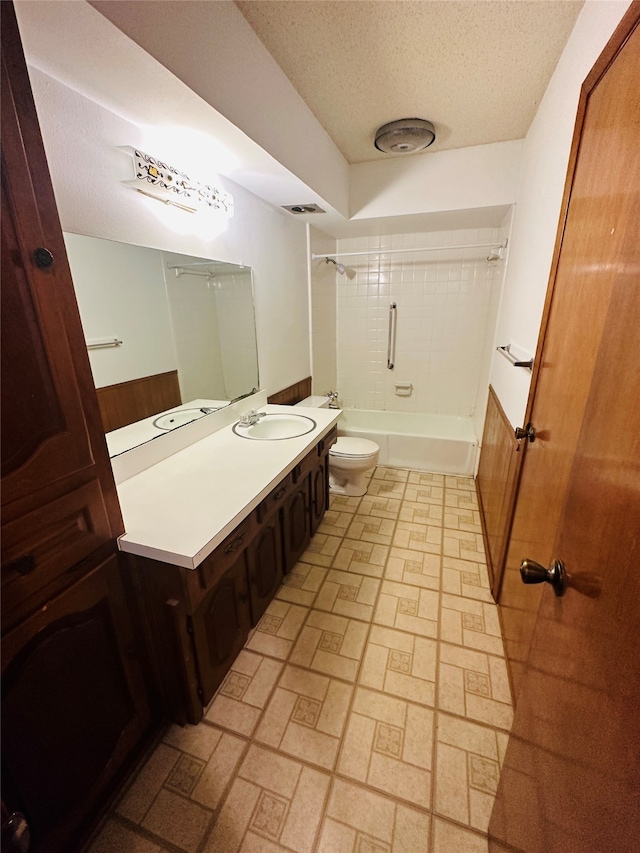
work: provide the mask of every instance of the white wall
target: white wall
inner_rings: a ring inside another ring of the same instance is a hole
[[[443,249],[438,251],[385,254],[384,249],[405,249],[490,242],[501,243],[507,235],[506,229],[495,228],[399,235],[377,238],[358,238],[338,241],[338,253],[380,250],[368,256],[341,256],[340,261],[357,271],[354,278],[337,276],[338,370],[338,391],[341,405],[347,408],[416,412],[471,417],[486,403],[485,392],[503,276],[503,261],[487,262],[488,249]],[[394,370],[387,369],[389,310],[391,301],[397,304],[397,326]],[[397,393],[396,383],[410,383],[413,387],[409,397]]]
[[[352,165],[350,171],[351,190],[350,197],[351,216],[357,219],[469,209],[508,205],[516,202],[523,140],[512,141],[432,153],[413,157],[391,159]]]
[[[551,264],[580,90],[583,82],[627,8],[628,2],[587,0],[578,19],[525,140],[522,173],[514,222],[502,305],[498,325],[498,339],[504,343],[511,342],[533,355],[535,351]],[[525,413],[531,377],[531,372],[511,366],[495,353],[491,373],[491,382],[512,425],[521,425]]]
[[[125,120],[34,68],[29,68],[35,100],[62,225],[65,231],[252,266],[253,271],[261,387],[272,393],[310,374],[306,233],[305,225],[287,214],[282,213],[226,179],[219,179],[214,175],[197,175],[201,180],[216,183],[234,195],[235,215],[230,221],[186,213],[144,197],[122,184],[133,177],[132,159],[118,148],[124,145],[136,146],[161,157],[163,138],[151,137],[146,129]],[[185,147],[183,163],[175,165],[189,171],[189,152]]]

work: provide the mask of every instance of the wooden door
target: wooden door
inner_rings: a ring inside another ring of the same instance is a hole
[[[530,595],[541,604],[522,636],[528,635],[519,684],[515,718],[490,825],[490,850],[518,850],[527,853],[593,853],[638,850],[640,834],[640,657],[637,652],[640,626],[640,446],[638,422],[640,407],[640,147],[640,7],[634,4],[584,85],[583,114],[574,146],[575,166],[570,182],[544,341],[538,355],[540,366],[530,417],[539,434],[525,456],[508,562],[527,557],[548,565],[553,558],[564,561],[567,573],[566,593],[558,598],[550,587],[520,587],[522,601]]]
[[[536,441],[527,445],[499,600],[507,660],[516,702],[540,602],[541,588],[523,587],[519,572],[520,562],[526,554],[546,565],[551,561],[573,458],[579,441],[581,424],[590,389],[612,291],[620,274],[620,263],[629,259],[638,238],[638,222],[632,209],[638,178],[638,70],[613,60],[632,24],[628,21],[621,26],[585,82],[576,127],[551,278],[525,422],[532,422],[536,430]],[[628,14],[637,19],[639,6],[636,2]]]
[[[18,810],[26,815],[31,832],[33,853],[60,853],[74,849],[105,799],[124,779],[150,721],[146,690],[116,558],[112,557],[3,637],[2,764],[3,798],[11,811]]]

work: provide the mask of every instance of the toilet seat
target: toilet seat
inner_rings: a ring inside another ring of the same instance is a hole
[[[374,455],[379,452],[379,445],[373,441],[366,439],[349,436],[340,436],[330,450],[330,455],[338,458],[353,459],[363,459]]]

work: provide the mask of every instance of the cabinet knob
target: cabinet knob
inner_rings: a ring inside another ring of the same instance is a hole
[[[8,853],[28,853],[30,842],[30,832],[28,824],[23,814],[19,812],[13,812],[9,816],[2,824],[1,831],[2,849]]]
[[[33,253],[33,257],[36,264],[40,269],[47,269],[52,266],[54,259],[53,254],[47,249],[43,247],[37,247]]]
[[[29,554],[16,559],[6,565],[6,570],[12,570],[23,576],[32,573],[36,568],[36,560],[33,555]]]
[[[242,545],[244,540],[244,534],[240,534],[225,548],[224,553],[228,554],[236,552]]]

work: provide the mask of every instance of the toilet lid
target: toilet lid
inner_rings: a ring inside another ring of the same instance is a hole
[[[354,457],[371,456],[379,451],[379,446],[376,442],[366,439],[348,436],[340,436],[330,450],[330,455],[346,457],[349,456]]]

